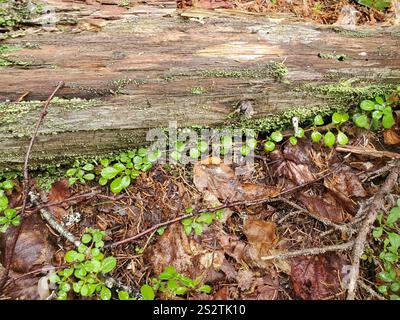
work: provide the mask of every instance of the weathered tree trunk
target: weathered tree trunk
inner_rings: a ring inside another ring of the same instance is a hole
[[[144,8],[149,14],[139,14],[137,9],[121,15],[121,19],[110,21],[98,32],[60,32],[30,35],[7,42],[24,47],[6,54],[13,65],[0,69],[0,122],[0,164],[2,168],[21,165],[32,130],[43,104],[32,100],[45,100],[61,79],[67,84],[56,96],[62,99],[51,104],[49,112],[42,127],[32,154],[32,166],[50,159],[59,162],[72,157],[98,154],[134,147],[143,143],[147,129],[168,127],[168,121],[177,121],[179,126],[217,126],[229,123],[230,115],[241,101],[250,101],[254,109],[254,117],[245,124],[258,128],[267,128],[270,115],[283,114],[282,120],[288,121],[290,114],[286,112],[296,107],[301,118],[332,108],[347,108],[354,105],[357,97],[386,91],[400,82],[400,30],[395,28],[351,31],[250,15],[234,15],[224,12],[205,13],[201,11],[186,12],[183,17],[175,14],[164,16],[158,11]],[[27,91],[26,102],[12,103]]]

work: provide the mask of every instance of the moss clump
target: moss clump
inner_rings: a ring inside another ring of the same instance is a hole
[[[318,56],[323,59],[331,59],[341,61],[343,61],[347,59],[347,55],[345,54],[339,54],[323,53],[319,53]]]
[[[352,30],[340,28],[334,28],[333,30],[338,33],[345,36],[355,38],[364,38],[373,36],[373,33],[369,31],[365,30]]]
[[[353,86],[353,84],[358,79],[350,79],[337,83],[322,85],[305,84],[304,88],[305,90],[314,93],[318,93],[327,95],[333,95],[337,96],[342,100],[347,100],[351,98],[366,99],[375,97],[381,95],[385,95],[390,93],[394,90],[396,86],[391,84],[367,84],[363,85]]]
[[[13,102],[4,102],[0,103],[0,132],[9,133],[13,133],[20,137],[30,136],[34,127],[38,112],[43,108],[43,101],[24,101],[19,103]],[[76,98],[72,99],[62,99],[55,97],[51,103],[52,107],[49,109],[49,113],[46,119],[47,122],[51,122],[52,117],[54,110],[60,108],[66,111],[84,110],[95,106],[100,102],[96,100],[88,100]],[[64,131],[68,128],[64,128],[59,127],[59,131]],[[27,116],[32,113],[32,120]]]
[[[288,75],[288,70],[284,63],[280,62],[270,61],[270,62],[258,68],[252,68],[236,70],[222,69],[202,70],[197,72],[197,75],[204,77],[227,78],[259,78],[272,77],[277,80],[281,80],[283,78]]]
[[[253,119],[243,119],[229,126],[229,128],[242,129],[251,129],[257,132],[269,131],[281,129],[291,125],[293,117],[298,117],[300,122],[304,124],[311,119],[318,115],[324,116],[328,116],[335,112],[347,111],[348,107],[341,105],[316,105],[314,106],[303,106],[295,107],[287,111],[277,114],[270,115],[263,118]]]
[[[194,87],[190,88],[190,90],[191,94],[196,95],[201,95],[205,93],[205,89],[203,87],[199,86],[198,87]]]

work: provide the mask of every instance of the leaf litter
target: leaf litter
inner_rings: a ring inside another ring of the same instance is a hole
[[[338,251],[276,259],[264,258],[311,248],[322,248],[343,243],[343,234],[331,226],[340,225],[347,229],[358,217],[360,209],[379,189],[382,178],[378,171],[389,163],[378,157],[370,157],[367,150],[364,154],[342,153],[301,139],[297,145],[284,144],[276,150],[257,159],[256,169],[241,176],[235,174],[235,167],[217,158],[209,158],[192,166],[155,166],[151,171],[144,173],[120,196],[116,197],[101,189],[99,195],[92,183],[69,187],[64,180],[56,182],[48,194],[41,190],[43,203],[62,203],[48,207],[56,220],[64,225],[67,230],[79,238],[89,226],[107,232],[106,242],[112,244],[137,235],[159,223],[178,218],[189,208],[196,210],[219,207],[231,202],[239,202],[234,206],[221,209],[220,217],[209,224],[204,224],[200,234],[186,232],[182,223],[178,222],[122,245],[107,247],[108,252],[118,259],[118,266],[110,275],[127,286],[137,288],[162,272],[166,266],[173,266],[179,273],[213,286],[211,294],[192,293],[185,298],[218,300],[233,299],[345,299],[345,270],[350,264],[350,253]],[[18,240],[8,282],[0,297],[7,299],[45,299],[53,290],[47,279],[51,268],[64,267],[63,255],[74,247],[44,223],[34,206],[27,209],[28,218]],[[10,245],[12,229],[0,237],[0,261],[3,266],[8,264],[7,249]],[[15,208],[21,205],[21,188],[17,188],[9,198]],[[93,194],[90,198],[68,201],[75,195],[84,193]],[[387,148],[396,153],[395,145],[384,133]],[[366,147],[357,140],[353,139],[359,148]],[[81,218],[66,224],[77,214]],[[339,169],[324,176],[333,167]],[[366,292],[360,291],[360,297],[367,296]],[[398,127],[392,129],[397,134]]]

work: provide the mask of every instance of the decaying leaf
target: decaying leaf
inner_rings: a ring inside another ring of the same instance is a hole
[[[335,253],[330,252],[322,255],[310,256],[303,256],[292,259],[291,268],[292,269],[291,276],[294,291],[299,298],[306,300],[319,300],[327,298],[342,292],[341,283],[341,271],[345,262],[342,258]]]
[[[35,214],[26,219],[24,223],[19,237],[15,247],[14,258],[11,264],[11,270],[18,273],[26,273],[50,263],[54,252],[54,248],[49,238],[50,234],[45,224],[42,220],[39,215]],[[0,234],[0,262],[3,266],[7,265],[10,257],[11,245],[16,231],[17,233],[17,228],[9,228],[4,234]]]
[[[211,157],[199,163],[195,164],[193,170],[193,181],[198,190],[203,193],[209,192],[215,195],[219,200],[228,201],[250,201],[278,196],[280,190],[273,186],[249,183],[242,183],[231,167],[216,159],[219,158]]]
[[[330,193],[345,210],[353,215],[357,214],[358,208],[358,204],[354,200],[357,198],[364,198],[368,195],[357,175],[349,170],[343,170],[339,173],[331,176],[324,179],[324,186],[328,189]]]
[[[274,151],[271,156],[273,161],[282,160],[273,166],[276,177],[277,176],[285,177],[293,182],[297,185],[305,184],[314,180],[314,176],[310,170],[310,165],[312,162],[310,155],[310,147],[307,145],[302,146],[298,145],[294,146],[290,144],[286,144],[282,152],[278,150]]]
[[[70,194],[68,186],[68,183],[66,179],[55,182],[53,185],[47,197],[49,202],[54,203],[63,201],[69,198]],[[55,206],[48,207],[48,208],[56,219],[60,222],[62,222],[64,218],[69,215],[66,209],[70,206],[66,203],[65,203]]]
[[[328,219],[335,223],[342,223],[344,220],[343,214],[343,210],[338,206],[335,200],[329,194],[325,194],[324,198],[318,197],[314,197],[308,196],[304,194],[299,194],[298,198],[306,207],[310,212],[317,216]]]
[[[400,111],[396,110],[394,113],[396,118],[396,123],[392,128],[384,130],[383,134],[384,136],[384,143],[388,145],[395,145],[400,144]]]
[[[155,274],[159,274],[167,266],[174,266],[177,271],[192,278],[196,278],[204,275],[204,272],[211,267],[216,270],[220,270],[222,264],[225,258],[222,250],[214,250],[204,247],[199,243],[188,237],[180,224],[173,224],[168,228],[155,244],[151,246],[148,252],[146,252],[146,259],[152,267]]]

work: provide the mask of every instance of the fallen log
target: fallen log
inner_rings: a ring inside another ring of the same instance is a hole
[[[181,15],[168,13],[164,15],[148,6],[139,10],[134,8],[116,20],[108,19],[99,32],[78,32],[63,31],[32,34],[6,42],[13,49],[3,55],[9,65],[0,67],[0,164],[3,170],[22,167],[24,155],[44,100],[61,80],[66,84],[51,104],[45,122],[40,129],[30,163],[32,168],[49,162],[60,163],[78,156],[92,156],[134,147],[145,143],[146,132],[152,128],[166,128],[170,121],[177,121],[180,127],[219,126],[232,125],[260,129],[269,129],[288,123],[295,114],[303,121],[317,113],[328,113],[333,110],[354,108],[361,98],[388,92],[400,82],[400,31],[399,27],[349,30],[294,21],[290,19],[238,14],[223,10],[210,12],[198,10],[186,11]],[[243,101],[250,103],[254,113],[251,119],[232,119],[231,115]]]

